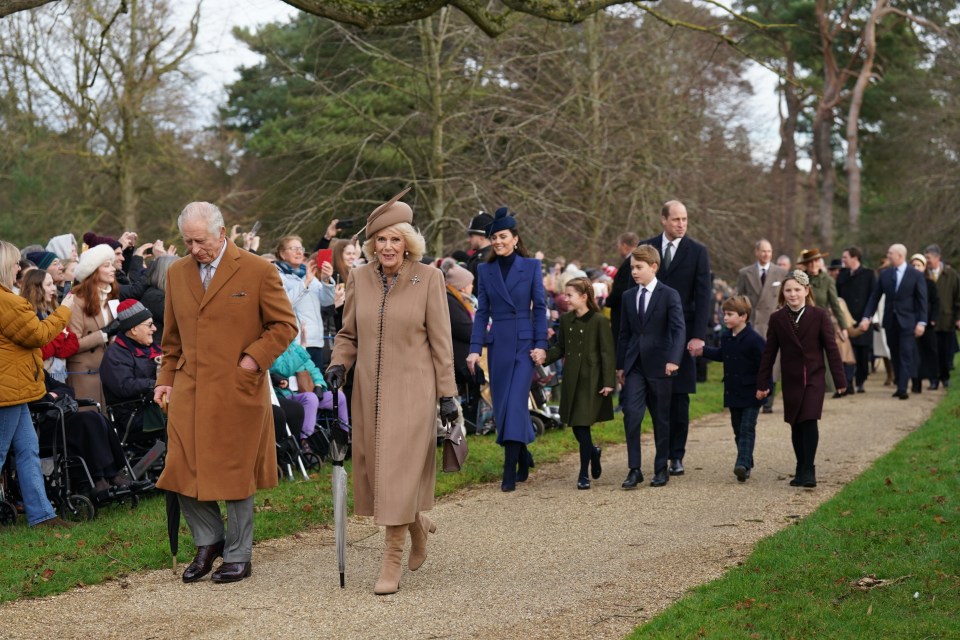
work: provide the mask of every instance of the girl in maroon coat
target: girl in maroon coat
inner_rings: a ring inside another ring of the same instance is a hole
[[[784,278],[779,295],[780,308],[770,316],[767,339],[758,374],[756,398],[761,401],[768,395],[773,365],[779,351],[781,355],[784,419],[791,427],[792,442],[797,462],[796,472],[790,486],[816,487],[814,462],[819,438],[818,421],[821,416],[825,390],[825,351],[834,380],[845,381],[841,357],[835,342],[830,317],[826,310],[815,307],[811,293],[807,273],[795,270]]]

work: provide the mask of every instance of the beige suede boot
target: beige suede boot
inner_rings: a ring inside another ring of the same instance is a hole
[[[412,544],[408,560],[408,567],[411,571],[415,571],[420,568],[425,560],[427,553],[427,548],[428,533],[435,533],[437,529],[436,524],[423,514],[418,511],[415,521],[409,525],[410,535]]]
[[[395,593],[399,590],[399,586],[402,570],[401,562],[404,544],[409,525],[385,526],[385,546],[383,554],[380,574],[373,591],[377,595],[383,595]]]

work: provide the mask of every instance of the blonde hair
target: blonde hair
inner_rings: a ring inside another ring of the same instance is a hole
[[[20,262],[21,256],[19,249],[11,243],[6,241],[0,240],[0,284],[9,289],[13,289],[16,280],[17,266]]]
[[[362,250],[364,255],[369,262],[376,261],[375,244],[376,236],[384,235],[392,232],[396,232],[403,238],[407,254],[405,258],[415,262],[419,262],[425,253],[426,247],[425,238],[410,224],[405,222],[401,222],[378,231],[373,237],[368,237],[362,245]]]

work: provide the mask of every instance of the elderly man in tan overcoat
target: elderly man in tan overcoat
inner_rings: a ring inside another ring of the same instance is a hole
[[[214,560],[221,555],[224,561],[212,577],[214,582],[235,582],[250,576],[253,533],[253,495],[256,489],[277,485],[275,441],[267,370],[297,335],[296,320],[275,268],[262,258],[240,249],[227,239],[223,218],[217,206],[197,201],[186,206],[177,221],[189,255],[170,266],[167,278],[162,363],[158,371],[154,400],[160,404],[169,403],[167,462],[156,486],[179,494],[180,504],[199,551],[183,575],[184,582],[195,582],[211,571]],[[218,500],[226,500],[228,524],[225,530]]]

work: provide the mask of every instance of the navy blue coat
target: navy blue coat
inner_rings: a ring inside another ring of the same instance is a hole
[[[621,325],[617,356],[617,369],[626,373],[632,370],[638,359],[645,378],[667,378],[665,368],[667,363],[679,364],[686,353],[685,329],[682,308],[678,292],[658,281],[650,297],[642,325],[637,312],[639,285],[624,292],[621,308]]]
[[[713,294],[708,253],[705,246],[685,236],[678,244],[668,269],[659,269],[656,276],[659,281],[678,292],[683,310],[687,342],[694,338],[705,339],[712,312]],[[696,367],[694,359],[685,349],[679,371],[673,382],[673,393],[687,394],[696,392]],[[660,254],[662,244],[663,234],[659,234],[640,243],[653,246]]]
[[[749,324],[736,336],[727,328],[721,333],[721,347],[704,347],[703,356],[711,360],[723,362],[724,378],[724,406],[734,408],[758,407],[765,402],[756,400],[757,377],[765,344],[765,340]]]
[[[497,442],[512,441],[530,444],[535,436],[529,413],[528,402],[534,367],[529,353],[533,348],[547,349],[546,306],[542,279],[541,264],[539,260],[517,256],[504,281],[498,262],[478,264],[478,307],[474,319],[470,351],[479,354],[485,344],[488,351],[488,373],[497,432]]]
[[[927,287],[924,275],[907,264],[899,289],[896,286],[896,269],[892,267],[882,270],[878,278],[878,286],[874,289],[862,317],[869,318],[876,312],[881,294],[886,296],[882,326],[886,329],[894,329],[894,317],[902,330],[913,329],[920,322],[926,322],[928,317]]]

